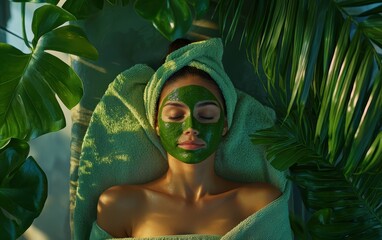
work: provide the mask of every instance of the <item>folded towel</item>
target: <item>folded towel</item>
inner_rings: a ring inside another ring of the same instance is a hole
[[[104,240],[113,239],[126,240],[130,239],[143,240],[167,240],[171,239],[176,240],[216,240],[221,239],[221,236],[213,235],[190,234],[184,235],[173,235],[154,237],[150,237],[134,238],[130,237],[126,238],[114,238],[101,228],[98,226],[96,222],[94,222],[90,237],[90,240]]]
[[[227,116],[230,126],[230,130],[223,140],[216,155],[215,168],[216,173],[224,178],[241,182],[268,182],[276,186],[282,191],[283,195],[263,209],[248,218],[228,233],[223,239],[271,239],[277,239],[275,233],[283,239],[291,239],[291,231],[289,225],[288,210],[289,186],[284,173],[276,170],[266,161],[263,147],[253,145],[248,135],[258,130],[272,126],[275,118],[274,112],[243,92],[234,89],[221,64],[214,63],[221,61],[222,49],[222,43],[218,38],[201,42],[195,43],[180,49],[169,55],[165,64],[156,72],[146,65],[137,65],[120,74],[110,85],[94,112],[83,142],[79,171],[78,187],[74,215],[74,239],[88,239],[93,223],[96,219],[96,209],[98,198],[103,191],[112,186],[125,183],[134,184],[149,182],[164,174],[167,168],[166,154],[153,127],[154,123],[151,113],[155,112],[155,107],[158,95],[164,80],[182,66],[191,65],[206,71],[215,79],[221,79],[216,82],[221,89],[227,105]],[[184,57],[188,57],[188,63],[183,61]],[[193,44],[199,51],[193,51]],[[182,62],[178,67],[177,61]]]

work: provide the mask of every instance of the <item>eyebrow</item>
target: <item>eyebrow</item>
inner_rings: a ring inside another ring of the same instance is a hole
[[[183,103],[173,102],[168,102],[163,106],[167,106],[182,107],[186,107]]]
[[[209,105],[213,105],[219,107],[215,101],[206,101],[204,102],[196,104],[198,105],[196,106],[201,107]]]

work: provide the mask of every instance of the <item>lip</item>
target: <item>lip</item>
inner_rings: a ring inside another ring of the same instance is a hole
[[[195,150],[200,149],[205,147],[205,144],[191,141],[186,141],[184,142],[180,143],[179,142],[178,147],[186,150]]]

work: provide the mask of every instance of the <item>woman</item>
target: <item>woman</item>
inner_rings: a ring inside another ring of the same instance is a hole
[[[279,189],[267,183],[243,183],[227,180],[217,175],[214,168],[216,153],[220,143],[228,131],[228,127],[224,95],[209,74],[197,68],[190,66],[185,66],[169,77],[162,89],[156,105],[157,109],[155,124],[155,129],[167,154],[168,169],[164,175],[157,179],[146,184],[132,185],[120,185],[109,188],[99,198],[97,218],[97,225],[113,237],[147,237],[192,234],[201,234],[222,236],[228,232],[249,216],[263,208],[279,197],[281,193]]]

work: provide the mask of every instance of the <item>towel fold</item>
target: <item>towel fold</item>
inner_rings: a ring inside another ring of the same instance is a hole
[[[96,222],[94,222],[93,225],[90,237],[90,240],[112,240],[116,239],[121,240],[127,240],[131,239],[140,240],[217,240],[221,239],[221,236],[213,235],[190,234],[184,235],[173,235],[154,237],[150,237],[134,238],[130,237],[126,238],[114,238],[101,228],[98,226]]]
[[[221,239],[291,239],[291,232],[289,224],[288,211],[289,186],[284,173],[276,170],[266,161],[263,147],[251,144],[249,134],[257,130],[269,127],[274,124],[275,115],[273,110],[264,106],[250,96],[234,88],[221,65],[210,54],[221,58],[222,50],[222,44],[220,39],[212,39],[182,48],[169,55],[165,63],[157,72],[145,65],[136,65],[122,73],[110,84],[105,94],[95,109],[83,142],[79,171],[79,176],[75,210],[74,211],[74,239],[89,239],[93,223],[96,219],[97,205],[98,198],[103,191],[112,186],[122,184],[138,184],[151,181],[163,175],[167,168],[166,154],[153,127],[153,117],[151,113],[155,112],[156,101],[159,95],[158,91],[164,83],[164,79],[183,66],[192,65],[207,72],[215,79],[220,79],[217,83],[221,89],[227,105],[227,117],[229,118],[230,130],[223,140],[216,155],[215,166],[216,173],[222,177],[230,180],[242,182],[268,182],[278,187],[284,194],[267,206],[245,220]],[[210,53],[209,49],[216,49],[214,54]],[[177,62],[182,62],[178,67]],[[188,60],[182,60],[188,56]]]

